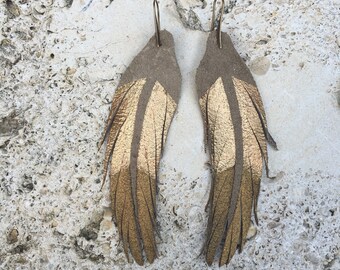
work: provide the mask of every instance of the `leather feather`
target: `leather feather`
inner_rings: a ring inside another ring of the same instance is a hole
[[[169,128],[177,106],[179,94],[180,75],[173,48],[173,40],[171,34],[162,30],[162,46],[157,48],[154,36],[141,52],[135,58],[122,77],[120,84],[113,98],[104,136],[102,142],[107,138],[104,165],[104,180],[109,170],[111,202],[113,213],[126,256],[130,253],[139,265],[144,265],[144,252],[148,262],[152,263],[157,256],[157,251],[155,235],[156,229],[156,189],[159,165]]]
[[[250,225],[252,211],[257,222],[256,211],[263,165],[265,164],[268,173],[268,160],[266,140],[276,148],[276,144],[268,132],[264,109],[260,95],[250,72],[234,48],[228,34],[222,33],[223,50],[218,48],[216,38],[212,32],[208,39],[206,53],[197,71],[196,80],[199,93],[199,101],[204,121],[206,141],[210,154],[212,173],[212,181],[209,202],[209,216],[206,241],[204,249],[207,263],[211,266],[217,253],[219,253],[219,265],[228,264],[237,249],[242,250]]]

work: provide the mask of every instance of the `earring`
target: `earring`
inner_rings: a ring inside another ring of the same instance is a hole
[[[207,48],[204,56],[197,70],[196,79],[200,107],[204,121],[206,145],[210,152],[212,171],[212,184],[208,203],[209,215],[206,239],[203,250],[207,263],[211,265],[220,246],[222,245],[219,262],[220,266],[229,263],[237,248],[241,252],[244,245],[251,220],[251,214],[253,210],[256,223],[258,222],[256,213],[263,162],[268,176],[268,168],[267,141],[277,150],[276,144],[268,131],[263,104],[254,80],[249,70],[235,49],[229,36],[221,31],[222,17],[224,10],[224,0],[222,0],[222,6],[218,21],[217,31],[214,30],[216,0],[214,0],[212,22],[212,28],[207,41]]]
[[[143,251],[144,250],[148,263],[152,263],[157,256],[157,251],[155,239],[156,221],[156,187],[158,175],[159,162],[163,151],[168,131],[178,103],[181,83],[181,77],[175,54],[173,36],[165,30],[160,31],[160,22],[158,1],[153,1],[155,25],[155,34],[140,53],[136,56],[121,78],[119,86],[114,95],[104,135],[100,147],[107,138],[104,165],[104,182],[110,165],[110,190],[112,211],[127,258],[130,251],[135,261],[140,265],[144,264]]]

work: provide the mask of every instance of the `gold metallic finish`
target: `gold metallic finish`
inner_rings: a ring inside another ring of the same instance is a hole
[[[138,100],[142,89],[147,79],[140,79],[140,80],[126,84],[118,88],[113,98],[109,115],[101,141],[100,142],[100,147],[103,143],[107,134],[108,139],[106,147],[104,163],[104,172],[103,183],[104,185],[107,174],[109,161],[113,150],[115,146],[116,140],[121,130],[121,128],[125,122],[129,113],[131,113],[132,108],[128,104],[133,100]]]
[[[238,101],[239,101],[239,107],[242,119],[242,123],[243,137],[244,167],[247,169],[252,168],[253,174],[260,175],[262,174],[262,167],[263,167],[261,151],[267,156],[267,148],[265,138],[260,119],[254,106],[246,90],[245,86],[247,86],[246,83],[239,80],[233,77],[233,81]]]
[[[141,92],[146,81],[144,78],[137,81],[123,86],[119,90],[113,101],[110,115],[112,115],[112,111],[116,111],[109,135],[108,139],[105,160],[111,157],[110,174],[110,181],[111,199],[113,211],[113,215],[116,221],[126,256],[130,250],[137,263],[143,264],[143,260],[141,250],[141,245],[139,239],[138,225],[134,216],[134,207],[132,196],[130,176],[130,160],[131,142],[133,137],[134,121],[137,109],[138,102]]]
[[[218,78],[216,82],[212,86],[200,100],[200,105],[203,115],[206,131],[206,136],[210,152],[213,175],[210,197],[210,205],[211,209],[208,226],[207,252],[206,256],[207,262],[211,264],[213,262],[216,251],[219,246],[225,230],[225,221],[227,217],[231,195],[235,161],[235,144],[234,131],[229,106],[222,79]]]
[[[206,93],[199,101],[206,129],[206,137],[211,146],[210,153],[212,166],[216,172],[224,171],[234,166],[235,162],[235,153],[234,132],[230,112],[229,106],[223,83],[220,77],[216,81]]]
[[[158,166],[159,159],[167,134],[168,130],[176,108],[176,104],[160,83],[156,81],[151,94],[146,110],[144,118],[141,140],[139,148],[139,156],[138,163],[141,169],[146,171],[150,171],[152,177],[156,177],[156,173],[154,169]],[[153,137],[149,135],[153,133]]]
[[[232,76],[234,89],[225,89],[222,78],[218,78],[211,87],[199,101],[203,116],[206,132],[206,139],[210,152],[213,176],[209,202],[210,210],[207,233],[207,240],[205,245],[207,263],[211,264],[220,245],[224,245],[219,260],[220,265],[228,264],[237,249],[241,250],[245,242],[250,223],[252,210],[256,211],[257,202],[263,165],[263,159],[267,162],[267,150],[265,132],[266,123],[261,99],[256,87]],[[235,169],[235,141],[234,126],[242,124],[243,168],[241,186],[237,199],[236,208],[230,224],[226,222],[231,203],[231,196],[234,191],[233,186]],[[238,109],[242,119],[241,123],[232,121],[227,91],[235,91],[239,106]]]
[[[247,110],[246,117],[248,124],[249,122],[250,131],[247,132],[253,134],[258,143],[254,142],[253,146],[249,145],[248,147],[254,147],[258,144],[261,150],[262,156],[265,162],[266,168],[268,167],[268,159],[266,139],[267,124],[265,116],[264,108],[262,102],[259,92],[256,86],[247,83],[234,77],[232,77],[235,88],[240,90],[237,91],[238,99],[242,98],[244,101],[243,108],[245,105]],[[261,167],[261,175],[262,173],[262,161],[260,166],[257,168]],[[246,152],[252,152],[251,150]],[[257,164],[253,164],[254,167]]]
[[[156,195],[156,182],[159,163],[168,130],[176,108],[176,104],[160,83],[156,82],[153,88],[145,113],[141,137],[138,154],[137,194],[138,214],[138,220],[140,224],[141,234],[145,252],[149,262],[152,262],[156,256],[156,246],[154,233],[156,221],[155,222],[156,215],[155,211],[156,203],[155,199]]]
[[[134,137],[136,116],[142,92],[148,89],[142,89],[148,85],[146,79],[141,79],[134,82],[128,83],[119,88],[114,97],[107,125],[108,131],[108,139],[105,157],[105,166],[110,162],[110,186],[113,215],[116,222],[126,255],[130,252],[138,264],[143,265],[144,262],[142,248],[151,264],[157,256],[155,236],[156,216],[155,210],[156,204],[156,184],[158,167],[169,127],[176,109],[176,103],[159,82],[155,82],[146,106],[139,143],[135,146],[132,142]],[[131,153],[132,147],[138,147],[136,190],[136,203],[134,203],[132,189],[133,181],[131,177]]]
[[[242,125],[244,141],[244,161],[245,167],[251,169],[252,179],[253,206],[255,218],[257,223],[256,211],[263,165],[263,160],[267,169],[268,165],[268,157],[266,139],[266,135],[265,135],[267,124],[261,98],[256,86],[252,85],[233,77],[233,82],[235,87],[238,100],[243,100],[240,104],[240,108],[242,119],[244,119]]]
[[[228,264],[230,261],[238,246],[241,251],[242,250],[250,224],[251,212],[257,202],[258,192],[263,165],[262,158],[262,152],[266,157],[267,151],[265,137],[260,118],[256,109],[249,95],[248,91],[254,94],[254,93],[258,91],[256,87],[234,77],[232,78],[239,105],[239,108],[242,120],[242,126],[244,169],[243,167],[242,183],[237,206],[232,223],[229,230],[227,232],[227,236],[221,256],[219,265]],[[261,102],[261,99],[256,102]]]

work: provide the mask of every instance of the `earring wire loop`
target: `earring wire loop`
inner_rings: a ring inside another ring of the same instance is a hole
[[[153,3],[154,15],[155,29],[156,43],[157,47],[159,47],[161,46],[160,33],[160,18],[159,5],[157,0],[154,0]]]
[[[217,28],[217,35],[218,45],[220,49],[222,48],[221,33],[221,28],[224,11],[225,4],[225,0],[221,0],[222,3],[221,4],[220,14],[219,16]],[[217,0],[214,0],[213,5],[213,12],[212,17],[211,30],[212,32],[215,28],[215,24],[216,6]]]

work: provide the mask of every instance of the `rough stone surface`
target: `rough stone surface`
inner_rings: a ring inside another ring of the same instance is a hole
[[[265,57],[260,57],[255,59],[249,63],[249,67],[251,71],[252,72],[257,75],[262,75],[266,74],[270,67],[270,61]]]
[[[137,269],[136,263],[127,263],[111,217],[108,182],[100,192],[103,168],[103,150],[97,151],[97,144],[104,126],[113,94],[122,72],[149,39],[154,30],[151,1],[99,0],[36,0],[1,0],[0,6],[0,269]],[[271,174],[277,177],[273,180],[263,178],[258,213],[260,224],[251,228],[244,251],[234,257],[228,269],[340,269],[339,252],[340,235],[339,214],[340,169],[339,44],[339,1],[258,0],[248,1],[227,1],[222,29],[230,34],[236,48],[249,66],[257,59],[266,59],[266,72],[259,73],[253,72],[264,101],[269,127],[278,144],[279,151],[269,150]],[[207,269],[206,263],[200,255],[207,218],[204,208],[208,197],[210,176],[203,144],[203,129],[194,82],[196,69],[205,51],[205,44],[210,24],[212,1],[161,0],[161,26],[172,33],[175,40],[177,56],[183,79],[181,100],[169,136],[161,167],[158,199],[159,257],[148,269]]]

